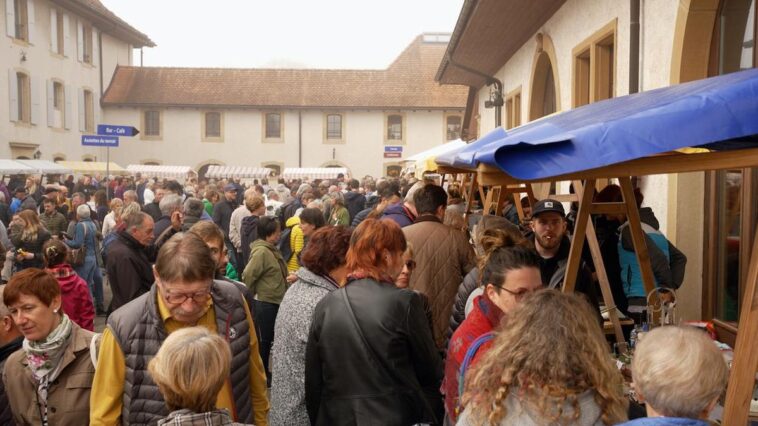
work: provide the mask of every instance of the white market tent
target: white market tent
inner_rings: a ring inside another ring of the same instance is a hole
[[[128,171],[119,165],[113,162],[108,163],[104,162],[69,161],[61,161],[56,163],[71,170],[75,173],[84,174],[93,174],[97,173],[115,175],[129,175]]]
[[[346,168],[286,168],[282,174],[282,178],[286,180],[301,179],[336,179],[339,173],[347,176],[348,172]]]
[[[151,177],[175,179],[185,179],[194,175],[197,173],[189,166],[157,165],[131,164],[125,169],[131,174],[139,173],[144,176]]]
[[[72,170],[57,163],[47,160],[41,160],[37,159],[35,160],[16,160],[16,162],[20,163],[33,169],[35,174],[51,175],[68,174],[72,173]]]
[[[33,168],[24,164],[20,163],[19,161],[7,159],[0,159],[0,173],[8,175],[9,174],[34,174],[35,172]]]
[[[228,178],[251,179],[263,179],[269,177],[272,172],[272,170],[268,168],[264,168],[245,166],[228,166],[212,165],[208,167],[205,176],[209,178]]]
[[[408,170],[414,170],[417,178],[421,178],[424,172],[437,170],[437,164],[435,160],[437,156],[445,154],[464,147],[467,143],[459,139],[457,139],[418,153],[407,158],[404,161]]]

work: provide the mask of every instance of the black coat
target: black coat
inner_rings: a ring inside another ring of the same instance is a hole
[[[159,204],[156,202],[152,202],[145,205],[142,210],[153,218],[154,221],[158,221],[162,216],[162,212],[160,211]]]
[[[431,410],[441,423],[442,401],[439,390],[443,374],[443,366],[422,306],[421,298],[414,291],[398,289],[392,285],[367,279],[351,282],[346,286],[325,296],[315,309],[306,350],[305,384],[306,404],[311,423],[317,425],[409,425],[430,420]],[[344,300],[343,294],[347,294],[356,318],[371,349],[365,345]]]
[[[243,218],[241,226],[240,235],[241,242],[240,246],[240,250],[242,257],[240,258],[241,264],[245,265],[249,262],[251,250],[250,246],[257,238],[257,226],[260,217],[253,215]]]
[[[222,229],[222,230],[227,241],[229,238],[229,233],[231,217],[232,213],[238,206],[235,202],[231,202],[225,199],[223,199],[214,205],[213,214],[213,222]]]
[[[360,193],[352,191],[348,191],[344,196],[346,207],[350,215],[351,224],[354,219],[355,219],[359,212],[365,209],[366,203],[366,197]]]
[[[107,273],[113,296],[108,312],[112,312],[127,303],[145,293],[149,290],[154,280],[149,254],[149,248],[142,245],[125,231],[120,231],[116,240],[107,247],[106,267]]]
[[[465,310],[466,304],[471,294],[478,288],[480,283],[479,274],[479,268],[474,267],[465,277],[459,287],[454,302],[451,314],[449,327],[446,333],[446,338],[445,347],[446,349],[452,336],[465,318]]]

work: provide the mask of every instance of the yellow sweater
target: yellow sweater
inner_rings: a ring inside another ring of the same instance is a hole
[[[90,402],[90,426],[105,425],[110,426],[120,424],[126,370],[124,355],[110,328],[106,328],[102,336],[99,353],[97,367],[93,381]],[[251,359],[249,363],[250,386],[255,426],[266,426],[269,409],[266,378],[259,352],[258,343],[252,318],[247,303],[244,303],[250,330],[250,347]],[[174,319],[160,296],[157,297],[159,313],[164,322],[164,326],[168,334],[181,328],[189,326]],[[234,413],[233,397],[230,382],[226,381],[218,395],[216,405],[219,409],[226,408],[230,413]],[[205,327],[212,331],[217,332],[215,313],[210,298],[206,313],[199,319],[197,325]]]

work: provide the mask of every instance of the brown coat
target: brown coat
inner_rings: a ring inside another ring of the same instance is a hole
[[[426,295],[429,299],[432,314],[434,339],[438,347],[444,351],[445,332],[448,327],[452,308],[458,288],[464,277],[475,265],[475,256],[472,248],[465,233],[441,223],[436,217],[425,215],[418,218],[414,224],[403,228],[406,239],[412,246],[417,267],[411,276],[409,287]]]
[[[87,423],[89,412],[90,392],[95,371],[90,354],[90,342],[94,333],[80,328],[74,322],[71,341],[65,351],[61,361],[65,366],[58,378],[51,383],[48,396],[48,421],[50,425],[61,426],[77,426]],[[10,407],[13,412],[13,418],[17,425],[38,425],[42,423],[37,401],[36,384],[27,363],[24,351],[22,349],[9,356],[2,374]]]

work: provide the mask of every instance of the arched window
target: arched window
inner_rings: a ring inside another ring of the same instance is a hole
[[[543,51],[538,54],[536,60],[531,88],[530,120],[534,120],[553,113],[558,110],[556,83],[554,75],[554,70],[552,62],[547,52]]]

